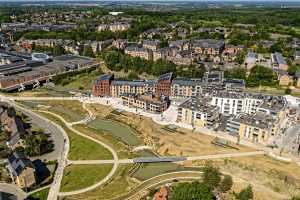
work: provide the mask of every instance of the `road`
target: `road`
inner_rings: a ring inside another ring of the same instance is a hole
[[[3,192],[4,192],[15,195],[17,198],[17,200],[22,200],[26,198],[27,196],[27,194],[16,185],[12,184],[2,183],[0,183],[0,191]]]
[[[48,200],[53,200],[57,199],[60,187],[61,182],[63,175],[63,171],[65,167],[67,164],[67,156],[70,148],[69,139],[64,129],[60,126],[44,117],[39,115],[28,109],[19,105],[9,98],[6,98],[2,96],[0,101],[4,101],[8,103],[17,109],[37,119],[42,121],[47,124],[56,128],[62,135],[60,136],[60,140],[64,141],[63,142],[62,148],[61,148],[59,156],[57,157],[58,163],[57,169],[56,169],[53,181],[51,185],[50,190],[48,196]]]
[[[84,134],[83,134],[72,127],[72,125],[80,123],[86,123],[94,118],[93,113],[86,107],[86,102],[95,103],[107,104],[108,100],[104,99],[81,97],[10,97],[5,99],[19,109],[23,109],[33,115],[35,115],[46,122],[51,124],[57,128],[63,135],[65,142],[61,150],[61,154],[58,161],[58,168],[55,174],[54,180],[51,186],[48,198],[48,200],[55,200],[59,196],[65,196],[74,195],[86,192],[94,189],[98,187],[108,181],[112,178],[117,169],[119,164],[124,163],[133,163],[133,159],[123,159],[119,160],[116,152],[108,145]],[[15,104],[14,100],[32,101],[39,100],[78,100],[83,102],[83,107],[88,111],[89,115],[84,119],[80,121],[76,122],[68,123],[65,119],[58,115],[52,112],[44,111],[43,112],[50,114],[61,120],[66,126],[70,130],[79,135],[95,142],[103,146],[109,150],[113,156],[113,160],[97,160],[71,161],[67,159],[67,155],[69,150],[69,140],[67,134],[64,129],[60,126],[41,116],[31,111],[21,107]],[[113,168],[105,178],[93,185],[79,190],[68,192],[59,192],[61,182],[63,175],[63,171],[67,164],[113,164]],[[257,147],[255,146],[259,151],[239,153],[225,154],[210,155],[200,156],[186,157],[187,160],[193,160],[219,159],[233,157],[252,156],[261,155],[272,152],[265,148]],[[109,102],[112,107],[119,108],[125,108],[117,101],[113,100]],[[145,114],[147,116],[151,117],[156,123],[161,118],[156,115]],[[144,115],[143,111],[137,111],[135,109],[129,111],[143,115]],[[218,134],[211,134],[214,135],[221,136]],[[234,140],[231,137],[230,140]],[[3,96],[1,99],[3,100]]]

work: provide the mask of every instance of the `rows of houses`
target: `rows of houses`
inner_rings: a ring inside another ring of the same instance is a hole
[[[120,49],[124,49],[125,53],[133,57],[139,57],[148,60],[155,60],[162,59],[171,61],[179,65],[189,65],[195,63],[200,57],[198,56],[209,56],[214,58],[222,54],[225,48],[225,44],[223,40],[215,40],[211,39],[203,40],[184,40],[170,41],[167,47],[160,48],[161,44],[160,40],[146,39],[148,40],[143,40],[139,43],[131,43],[125,40],[126,41],[119,40],[112,44],[116,47]],[[239,48],[235,48],[232,52],[237,53],[239,50]],[[227,53],[226,53],[227,56],[232,55]],[[226,52],[230,52],[229,48]],[[232,45],[230,48],[234,48]]]
[[[128,30],[131,26],[129,22],[123,22],[119,21],[121,22],[115,22],[106,24],[102,24],[98,25],[97,29],[99,32],[104,31],[108,31],[117,32],[124,31]]]
[[[8,163],[7,167],[13,182],[17,184],[21,188],[29,188],[35,185],[36,183],[35,168],[32,162],[21,152],[16,149],[19,147],[24,147],[24,142],[23,137],[26,133],[24,124],[22,120],[17,116],[15,109],[11,107],[7,104],[2,102],[0,105],[0,115],[1,131],[6,132],[9,136],[6,142],[6,144],[12,153],[8,158]]]

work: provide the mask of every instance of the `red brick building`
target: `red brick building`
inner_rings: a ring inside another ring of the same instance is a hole
[[[171,96],[171,85],[173,78],[173,73],[171,72],[160,76],[157,82],[156,89],[156,95],[159,96],[163,96],[161,95],[167,96]]]
[[[114,75],[112,74],[105,74],[103,75],[102,75],[96,79],[93,85],[92,92],[93,96],[99,97],[110,96],[110,88],[111,82],[114,78]]]

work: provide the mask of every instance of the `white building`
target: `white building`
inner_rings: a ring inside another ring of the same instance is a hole
[[[231,93],[223,92],[213,96],[212,99],[211,104],[216,106],[219,107],[220,111],[223,115],[236,115],[240,113],[246,113],[251,114],[255,113],[258,107],[263,101],[263,100],[258,97],[258,96],[246,94],[247,93]]]

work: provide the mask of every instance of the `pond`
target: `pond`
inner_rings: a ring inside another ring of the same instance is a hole
[[[103,130],[110,133],[115,137],[121,140],[125,143],[132,146],[138,146],[143,144],[143,142],[141,138],[140,138],[135,134],[133,129],[128,126],[125,125],[118,122],[108,120],[100,119],[99,118],[92,121],[87,125],[90,127],[99,130]]]

